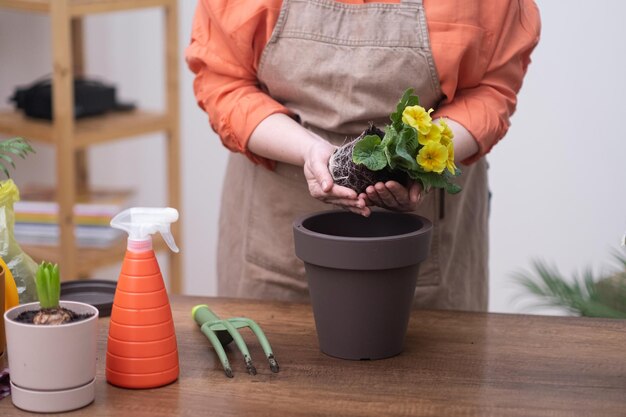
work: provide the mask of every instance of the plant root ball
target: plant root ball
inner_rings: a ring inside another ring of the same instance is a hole
[[[355,164],[352,159],[352,155],[355,144],[364,137],[368,135],[377,135],[382,139],[385,133],[370,123],[369,127],[355,139],[338,148],[333,154],[329,161],[329,170],[335,183],[353,190],[359,194],[365,191],[367,187],[381,181],[384,182],[392,178],[388,170],[375,171],[371,171],[364,166]]]

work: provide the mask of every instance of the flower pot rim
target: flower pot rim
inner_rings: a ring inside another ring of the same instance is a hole
[[[378,242],[404,239],[428,233],[433,227],[432,221],[422,216],[413,213],[397,212],[385,212],[375,211],[370,215],[400,216],[416,218],[422,222],[422,227],[417,230],[401,234],[396,234],[385,236],[359,237],[340,236],[316,232],[311,230],[304,226],[304,222],[309,219],[320,216],[324,216],[336,214],[349,215],[350,213],[343,210],[328,210],[309,213],[300,216],[295,219],[293,223],[294,229],[298,229],[300,233],[313,237],[322,238],[328,240],[340,242]]]
[[[4,317],[5,321],[9,322],[13,325],[22,327],[33,328],[51,329],[58,328],[68,328],[76,326],[96,320],[99,318],[99,313],[96,307],[89,304],[80,302],[60,300],[59,304],[63,307],[64,303],[67,307],[76,306],[82,306],[86,307],[94,313],[91,317],[75,322],[56,325],[38,325],[34,324],[17,322],[8,315],[15,310],[19,309],[23,309],[24,311],[28,311],[27,307],[35,307],[35,309],[39,309],[39,301],[24,304],[20,304],[11,308],[4,313]]]

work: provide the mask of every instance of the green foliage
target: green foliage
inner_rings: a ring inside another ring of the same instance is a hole
[[[384,149],[381,145],[381,139],[376,135],[367,135],[355,145],[353,152],[353,160],[357,159],[371,171],[378,171],[384,168],[387,164],[387,160],[384,153]]]
[[[460,186],[451,182],[453,177],[449,172],[445,171],[441,174],[439,174],[432,172],[419,172],[413,177],[410,172],[409,174],[413,179],[418,180],[424,185],[426,192],[431,188],[440,188],[445,189],[448,193],[453,194],[459,193],[461,190]]]
[[[405,108],[409,106],[420,105],[419,99],[414,93],[413,89],[409,87],[404,93],[398,104],[395,112],[391,113],[390,118],[392,122],[392,126],[396,131],[400,131],[403,124],[402,119],[402,115]]]
[[[18,156],[23,159],[25,158],[28,153],[35,153],[34,149],[31,146],[26,140],[20,137],[17,137],[9,139],[0,142],[0,168],[6,177],[10,178],[9,172],[6,166],[7,163],[15,169],[15,166],[12,155]]]
[[[515,275],[516,281],[533,295],[542,300],[538,305],[564,308],[578,315],[589,317],[626,318],[626,257],[616,254],[616,258],[624,270],[611,276],[596,279],[590,269],[586,270],[581,277],[577,277],[572,281],[566,280],[556,268],[550,267],[542,262],[536,261],[533,266],[535,273],[520,272]]]
[[[49,262],[42,262],[39,266],[36,272],[36,282],[37,292],[41,308],[44,309],[51,309],[59,307],[60,292],[60,279],[59,268],[57,264],[52,264]]]
[[[417,138],[416,130],[407,126],[409,128],[404,128],[398,133],[393,126],[388,128],[388,133],[385,134],[386,142],[387,146],[385,152],[389,167],[393,170],[402,170],[409,174],[417,172],[420,170],[416,160],[416,156],[419,148],[419,144]]]
[[[446,169],[441,173],[427,172],[419,165],[416,158],[422,146],[419,142],[418,137],[419,133],[415,128],[403,122],[402,118],[405,107],[419,105],[419,98],[413,94],[413,89],[407,89],[397,105],[395,112],[391,113],[390,117],[392,124],[386,127],[384,136],[382,139],[375,135],[368,135],[362,138],[354,147],[352,161],[358,165],[363,165],[371,171],[379,171],[387,168],[392,171],[403,171],[412,179],[420,182],[426,192],[433,188],[442,188],[453,194],[459,192],[462,188],[452,182],[454,177],[460,175],[460,170],[456,169],[453,175]]]

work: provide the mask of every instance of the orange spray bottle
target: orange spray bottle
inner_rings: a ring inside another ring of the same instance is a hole
[[[106,357],[106,378],[109,383],[123,388],[154,388],[168,384],[178,379],[179,371],[177,344],[169,300],[159,266],[152,247],[152,234],[159,232],[172,251],[179,252],[170,230],[170,224],[178,220],[178,210],[171,208],[137,208],[129,208],[115,216],[110,223],[112,227],[126,231],[128,235],[127,249],[118,281],[111,314]]]

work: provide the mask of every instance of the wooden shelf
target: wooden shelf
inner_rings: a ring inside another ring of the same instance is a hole
[[[167,115],[136,110],[128,112],[114,112],[99,116],[85,118],[77,120],[75,124],[74,145],[77,149],[84,148],[90,145],[118,139],[166,130],[169,126]],[[30,118],[17,111],[2,111],[0,115],[0,133],[12,136],[22,136],[31,139],[37,139],[44,142],[54,143],[52,122]]]
[[[77,17],[91,14],[112,12],[153,7],[159,7],[171,4],[171,0],[69,0],[69,13],[71,17]],[[0,7],[14,10],[27,12],[46,13],[50,12],[50,2],[56,0],[0,0]]]
[[[134,136],[158,132],[164,133],[166,158],[168,207],[180,207],[180,172],[179,93],[178,12],[177,0],[0,0],[0,9],[4,8],[18,11],[46,13],[50,16],[50,38],[52,46],[52,104],[54,122],[27,118],[23,114],[13,111],[0,111],[0,134],[19,136],[52,144],[55,148],[57,194],[60,234],[59,247],[28,246],[27,250],[35,259],[56,262],[62,267],[66,280],[88,277],[93,269],[118,263],[124,258],[125,242],[105,250],[83,249],[76,246],[72,211],[78,196],[88,192],[89,184],[86,150],[92,145]],[[164,22],[163,53],[165,60],[165,75],[162,86],[165,91],[165,110],[161,113],[154,113],[138,110],[130,112],[114,112],[95,117],[73,120],[74,99],[73,82],[74,76],[85,74],[83,16],[91,14],[157,7],[162,9]],[[171,292],[178,293],[182,290],[182,257],[170,255]],[[179,222],[172,225],[172,232],[176,240],[181,242]],[[166,246],[160,241],[154,249],[162,249]],[[1,57],[5,61],[11,57]]]
[[[15,10],[27,12],[34,12],[45,13],[49,12],[50,6],[48,0],[0,0],[0,7]]]
[[[121,263],[124,257],[126,248],[126,239],[122,239],[117,244],[105,249],[83,248],[77,249],[77,272],[79,276],[90,276],[94,269],[105,267]],[[22,249],[32,257],[35,262],[39,263],[44,260],[54,263],[60,263],[60,247],[26,245],[22,245]],[[153,243],[155,251],[168,250],[167,246],[162,239],[155,238]]]

